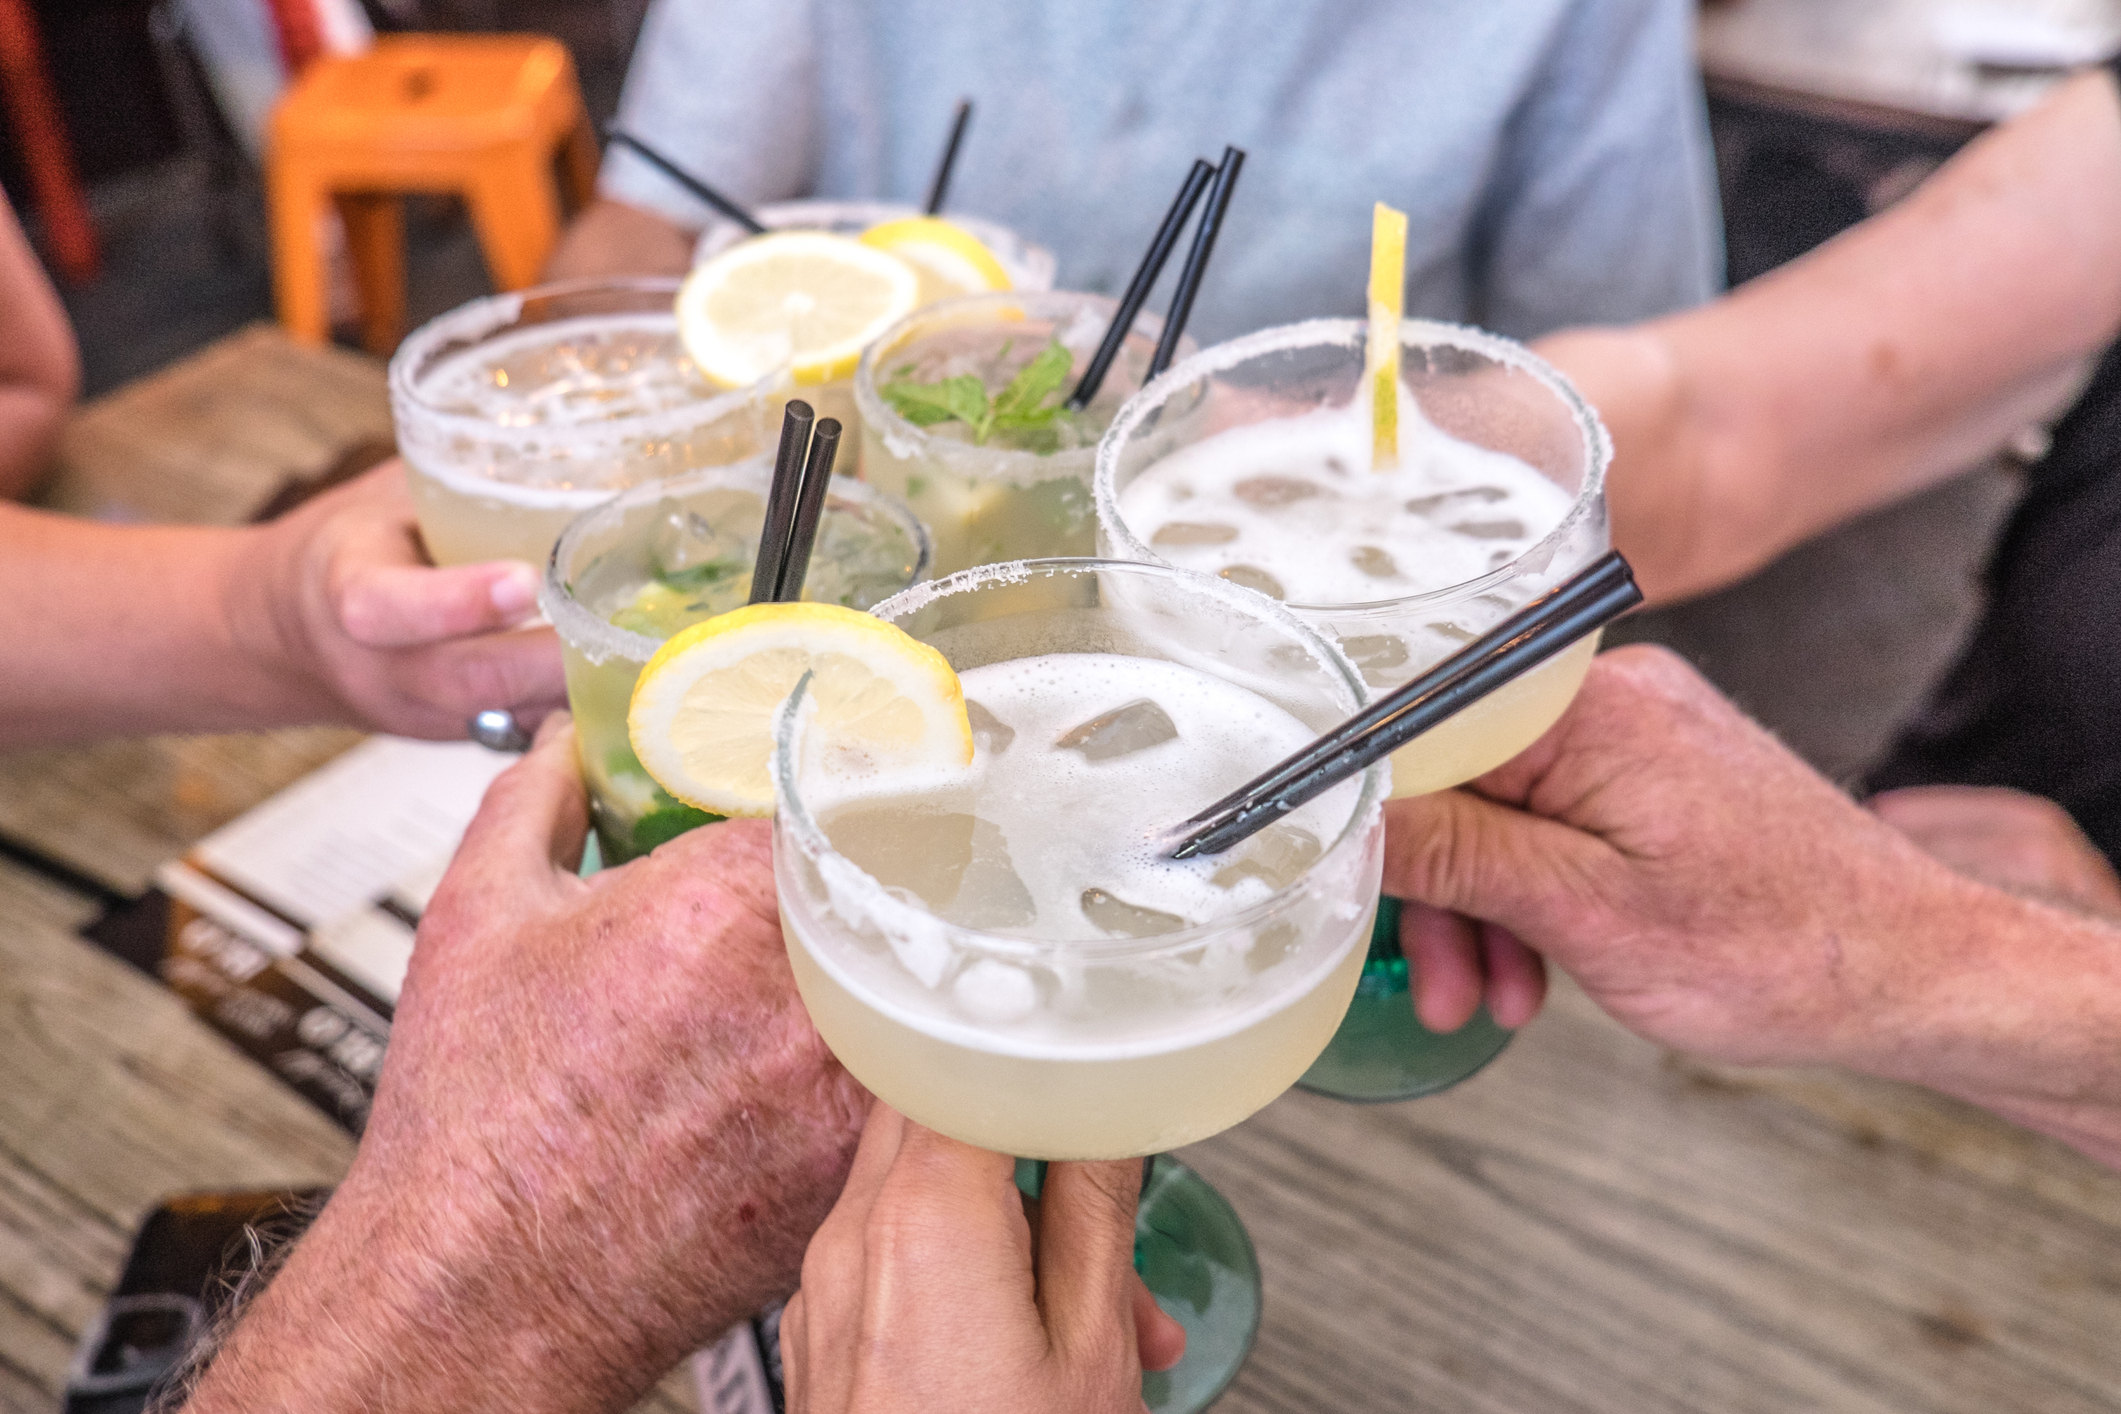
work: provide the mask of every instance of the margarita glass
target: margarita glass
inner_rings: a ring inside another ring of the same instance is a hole
[[[713,817],[670,797],[648,776],[628,742],[628,707],[640,671],[666,638],[690,624],[743,605],[748,599],[772,469],[763,458],[702,470],[624,494],[580,516],[561,534],[547,565],[540,604],[559,633],[568,690],[601,858],[608,866],[622,863]],[[930,553],[924,528],[895,500],[849,478],[832,479],[801,597],[865,610],[925,577]]]
[[[963,682],[978,749],[970,767],[933,777],[869,777],[812,744],[800,689],[776,727],[775,869],[787,945],[798,986],[818,1031],[857,1080],[916,1121],[972,1144],[1035,1160],[1149,1155],[1205,1138],[1246,1118],[1295,1082],[1333,1034],[1361,970],[1381,865],[1383,770],[1373,767],[1221,858],[1180,864],[1161,857],[1160,832],[1351,714],[1365,700],[1362,681],[1322,637],[1278,606],[1214,580],[1153,565],[1061,558],[971,569],[888,600],[873,612],[942,652]],[[1190,1333],[1186,1360],[1144,1386],[1156,1409],[1199,1409],[1234,1375],[1258,1319],[1256,1271],[1233,1214],[1184,1167],[1160,1158],[1139,1231],[1144,1277]],[[1177,1250],[1154,1235],[1163,1209],[1211,1242]]]
[[[1096,352],[1117,309],[1117,301],[1100,295],[1051,292],[978,294],[939,302],[907,317],[880,336],[863,356],[853,384],[860,420],[862,477],[902,497],[935,537],[937,574],[1013,559],[1090,555],[1095,548],[1096,524],[1091,485],[1096,443],[1123,403],[1140,387],[1162,329],[1161,317],[1140,315],[1094,398],[1083,411],[1063,410],[1044,425],[1024,432],[994,431],[982,444],[961,420],[918,427],[895,408],[881,390],[899,381],[926,384],[968,374],[979,377],[990,396],[1000,393],[1023,368],[1055,341],[1068,350],[1074,363],[1057,396],[1067,396]]]
[[[388,367],[397,443],[406,460],[409,486],[429,556],[440,565],[510,557],[542,565],[562,529],[578,514],[623,489],[697,468],[725,464],[756,454],[761,446],[762,398],[752,390],[719,390],[697,374],[676,333],[674,279],[568,282],[476,300],[437,318],[407,337]]]
[[[1464,327],[1410,319],[1402,323],[1397,467],[1372,468],[1374,425],[1364,380],[1366,324],[1357,320],[1324,320],[1270,329],[1211,348],[1175,366],[1122,410],[1099,449],[1096,488],[1101,553],[1211,572],[1280,600],[1339,644],[1376,694],[1408,681],[1586,565],[1610,546],[1602,484],[1611,446],[1594,413],[1558,373],[1518,344]],[[1460,1032],[1438,1037],[1414,1020],[1398,938],[1398,902],[1383,900],[1362,985],[1340,1034],[1304,1084],[1351,1099],[1403,1099],[1455,1084],[1491,1059],[1510,1038],[1482,1009]],[[1392,794],[1413,795],[1455,786],[1500,765],[1534,742],[1566,710],[1596,650],[1596,637],[1579,643],[1393,754]],[[1166,411],[1184,405],[1187,429],[1173,447]]]
[[[924,214],[910,204],[885,202],[800,199],[763,205],[752,213],[768,230],[819,230],[856,237],[875,226]],[[1033,292],[1051,289],[1057,263],[1051,251],[1030,242],[1000,224],[980,218],[953,214],[944,218],[978,240],[1005,273],[1014,292]],[[790,397],[801,397],[813,405],[819,417],[837,417],[850,432],[858,428],[859,420],[851,375],[823,383],[798,385],[784,376],[774,381],[765,414],[768,426],[777,426],[781,408]],[[750,237],[748,232],[732,221],[721,221],[707,229],[695,247],[695,265],[709,259]]]

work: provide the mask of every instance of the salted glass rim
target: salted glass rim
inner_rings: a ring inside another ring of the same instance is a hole
[[[719,417],[768,392],[773,376],[752,385],[721,390],[713,397],[653,411],[570,425],[539,424],[503,425],[480,415],[437,405],[422,389],[423,376],[435,361],[453,352],[469,349],[519,323],[526,305],[535,300],[601,293],[626,293],[667,296],[675,328],[675,301],[683,279],[665,276],[580,277],[482,297],[462,304],[424,323],[401,342],[387,365],[387,387],[393,402],[416,410],[424,432],[454,433],[484,441],[507,441],[559,432],[590,445],[638,436],[645,430],[679,430]],[[653,308],[627,312],[636,315],[653,314]]]
[[[986,307],[1024,306],[1029,317],[1064,314],[1081,304],[1104,307],[1108,316],[1120,306],[1117,298],[1093,292],[1058,290],[983,292],[946,298],[912,311],[891,325],[864,349],[853,378],[854,399],[865,429],[873,428],[884,439],[913,443],[915,456],[988,457],[1000,467],[1016,469],[1051,465],[1063,459],[1094,461],[1099,443],[1044,455],[1020,448],[982,446],[947,438],[909,421],[883,398],[877,387],[877,366],[886,353],[914,336],[918,326],[957,314],[976,315]],[[1161,315],[1145,310],[1138,312],[1129,337],[1160,338],[1165,321]]]
[[[1149,959],[1181,951],[1268,920],[1296,905],[1313,891],[1313,881],[1330,859],[1357,848],[1381,813],[1389,767],[1383,760],[1364,770],[1356,803],[1316,861],[1294,880],[1261,901],[1203,923],[1153,937],[1059,940],[1016,937],[955,924],[891,894],[880,881],[835,849],[803,801],[796,784],[794,754],[806,691],[801,683],[776,712],[772,768],[776,797],[776,826],[786,828],[810,857],[828,856],[862,876],[871,893],[864,903],[881,920],[900,913],[918,918],[921,929],[940,929],[953,945],[971,953],[1019,961],[1043,959],[1064,948],[1074,958],[1103,963]],[[1241,613],[1266,620],[1298,641],[1351,694],[1350,716],[1368,702],[1368,684],[1332,640],[1274,601],[1216,578],[1160,563],[1092,557],[1051,557],[978,566],[910,587],[868,611],[890,623],[950,595],[1029,581],[1033,576],[1117,572],[1162,578],[1204,594]],[[1195,810],[1213,803],[1202,799]]]
[[[1401,321],[1399,338],[1403,348],[1444,346],[1478,354],[1530,375],[1557,398],[1575,422],[1585,460],[1584,478],[1567,513],[1546,535],[1514,558],[1478,576],[1434,589],[1387,599],[1318,604],[1287,601],[1288,609],[1314,615],[1409,609],[1460,602],[1503,584],[1548,560],[1601,505],[1613,441],[1597,413],[1561,372],[1522,344],[1471,326],[1409,317]],[[1097,516],[1120,552],[1150,564],[1169,564],[1134,533],[1121,514],[1117,481],[1123,449],[1136,428],[1180,390],[1259,356],[1300,348],[1335,345],[1362,350],[1367,339],[1368,320],[1335,317],[1274,326],[1218,344],[1177,363],[1134,395],[1120,410],[1097,446],[1093,493]]]
[[[562,531],[548,557],[539,596],[540,607],[565,642],[600,663],[618,656],[645,663],[667,640],[618,627],[576,598],[561,568],[587,535],[612,525],[629,511],[665,498],[725,487],[756,491],[763,500],[771,489],[772,461],[762,454],[722,466],[703,468],[638,486],[612,496],[578,515]],[[919,586],[932,564],[933,543],[925,524],[896,496],[851,477],[835,474],[828,485],[825,514],[837,498],[881,511],[908,532],[915,548],[915,561],[908,589]]]

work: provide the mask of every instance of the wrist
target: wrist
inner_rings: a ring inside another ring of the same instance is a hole
[[[325,687],[325,678],[306,647],[307,607],[296,561],[300,547],[268,525],[226,531],[220,545],[209,597],[232,671],[226,687],[234,713],[243,723],[300,724],[339,720],[344,716]]]

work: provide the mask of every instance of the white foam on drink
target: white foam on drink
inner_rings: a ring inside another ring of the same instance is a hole
[[[493,338],[439,361],[419,380],[420,397],[437,410],[477,416],[501,426],[571,427],[648,416],[686,406],[717,393],[696,371],[679,338],[674,314],[640,313],[565,320],[531,326]]]
[[[1424,419],[1409,396],[1401,401],[1401,465],[1390,472],[1372,470],[1372,428],[1366,405],[1331,408],[1235,427],[1203,439],[1152,465],[1119,492],[1119,503],[1128,529],[1160,558],[1175,565],[1260,588],[1251,576],[1263,571],[1285,602],[1313,607],[1373,603],[1441,589],[1479,577],[1514,560],[1559,525],[1571,509],[1573,497],[1517,457],[1451,437]]]

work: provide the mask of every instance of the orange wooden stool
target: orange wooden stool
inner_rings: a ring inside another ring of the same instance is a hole
[[[531,36],[401,35],[381,37],[360,56],[318,58],[292,85],[272,116],[267,165],[276,303],[281,323],[300,341],[321,344],[329,337],[327,271],[318,225],[329,200],[344,216],[361,308],[364,345],[373,353],[388,354],[403,333],[405,287],[401,192],[453,192],[465,199],[494,284],[504,291],[532,285],[557,240],[562,210],[552,170],[558,156],[571,200],[579,206],[590,199],[598,154],[568,51],[555,40]]]

